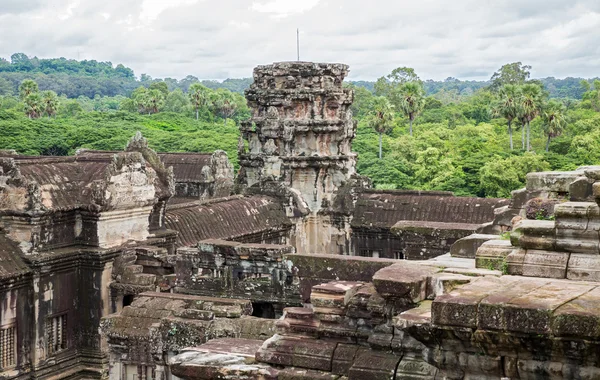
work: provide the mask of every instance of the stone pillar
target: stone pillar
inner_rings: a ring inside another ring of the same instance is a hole
[[[240,188],[260,187],[266,181],[275,181],[282,184],[299,196],[308,213],[298,224],[295,241],[296,248],[301,251],[319,253],[339,253],[337,249],[331,247],[331,236],[340,234],[333,231],[331,215],[327,215],[327,210],[331,205],[338,189],[346,183],[355,172],[356,156],[351,150],[351,142],[355,135],[356,125],[349,108],[353,100],[353,90],[342,87],[342,82],[348,71],[348,65],[338,64],[299,62],[284,62],[254,68],[254,82],[245,94],[252,112],[250,120],[243,122],[240,129],[243,140],[239,147],[240,172],[237,181]]]

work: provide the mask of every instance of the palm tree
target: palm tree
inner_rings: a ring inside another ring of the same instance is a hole
[[[48,118],[49,118],[55,115],[58,109],[59,101],[57,94],[53,91],[48,90],[42,93],[42,103],[43,111],[47,114]]]
[[[27,79],[22,81],[19,87],[19,93],[21,100],[23,100],[28,96],[33,93],[37,93],[39,90],[38,84],[34,81],[30,79]]]
[[[425,92],[422,86],[419,82],[408,82],[401,86],[398,93],[393,95],[397,100],[397,106],[409,119],[409,132],[412,137],[413,130],[412,126],[415,118],[423,109],[425,105]]]
[[[195,109],[196,115],[196,120],[200,119],[199,118],[199,109],[207,104],[210,90],[206,87],[198,83],[194,83],[189,87],[188,94],[191,102]]]
[[[146,103],[149,113],[158,113],[164,102],[164,95],[160,90],[156,89],[152,89],[147,91]]]
[[[37,118],[41,116],[44,108],[43,100],[39,92],[33,92],[28,95],[24,100],[25,108],[25,112],[30,119]]]
[[[372,112],[368,119],[368,123],[379,135],[379,159],[382,159],[382,135],[388,132],[392,127],[392,123],[394,116],[394,110],[392,105],[387,98],[381,96],[376,98],[375,98]]]
[[[562,133],[565,128],[567,123],[565,115],[565,105],[556,101],[551,101],[544,110],[541,115],[543,122],[543,131],[547,137],[546,150],[547,153],[549,150],[549,146],[551,139],[558,136]]]
[[[530,141],[530,122],[539,115],[543,100],[543,93],[540,87],[535,84],[526,84],[521,87],[520,106],[520,113],[526,123],[527,131],[526,130],[527,138],[526,145],[528,152],[531,148]]]
[[[502,117],[506,119],[508,124],[508,128],[510,145],[510,149],[513,150],[513,140],[512,121],[518,117],[519,105],[519,87],[515,85],[507,84],[500,89],[498,97],[498,102],[492,110],[492,115]]]

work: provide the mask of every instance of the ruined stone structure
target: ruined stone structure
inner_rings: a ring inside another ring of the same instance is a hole
[[[497,207],[510,206],[506,200],[455,197],[443,192],[374,191],[368,179],[355,174],[356,155],[350,149],[356,126],[349,109],[354,93],[341,85],[349,67],[344,65],[296,62],[259,66],[254,73],[255,82],[246,95],[253,112],[250,120],[241,126],[237,194],[232,195],[233,173],[224,153],[205,154],[155,153],[139,133],[122,152],[79,151],[75,157],[33,158],[0,151],[0,376],[11,378],[92,378],[166,380],[180,378],[306,378],[404,378],[401,373],[424,378],[450,372],[452,348],[435,346],[440,339],[457,333],[452,322],[432,324],[430,318],[446,318],[446,312],[431,306],[461,284],[493,284],[500,272],[473,268],[450,268],[445,258],[417,263],[396,259],[425,260],[448,252],[453,242],[475,232],[499,232]],[[459,361],[460,375],[488,373],[486,361],[477,372],[469,366],[476,357],[473,341]],[[495,291],[510,284],[501,277]],[[423,329],[423,338],[411,329],[413,325]],[[424,334],[436,330],[434,338]]]
[[[353,91],[342,87],[342,82],[348,71],[348,66],[341,64],[322,64],[298,62],[289,62],[257,67],[254,71],[254,82],[245,95],[252,110],[252,118],[241,125],[242,138],[247,141],[247,146],[241,145],[239,185],[243,188],[263,187],[265,182],[275,182],[289,190],[293,199],[291,203],[302,215],[289,215],[295,218],[294,244],[300,251],[320,253],[330,252],[343,253],[349,229],[348,219],[340,215],[334,216],[331,209],[336,193],[355,173],[356,156],[351,150],[351,142],[355,134],[356,126],[349,108],[353,100]]]
[[[219,150],[212,153],[157,153],[161,161],[166,167],[173,167],[175,186],[174,197],[188,200],[190,201],[196,199],[205,200],[230,196],[233,191],[233,177],[234,179],[233,167],[224,151]],[[98,159],[102,157],[109,159],[115,154],[120,152],[114,151],[101,151],[85,149],[81,149],[77,151],[77,156],[89,156]]]

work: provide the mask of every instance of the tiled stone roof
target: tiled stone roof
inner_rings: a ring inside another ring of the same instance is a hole
[[[229,240],[246,235],[287,228],[291,225],[281,204],[274,198],[262,196],[252,196],[248,197],[234,196],[206,202],[196,202],[173,205],[167,207],[166,222],[167,228],[178,231],[177,246],[195,246],[199,241],[209,239],[224,239]]]
[[[390,228],[399,221],[405,220],[412,221],[425,221],[451,223],[481,224],[492,221],[494,217],[494,209],[509,204],[507,199],[456,197],[450,193],[440,192],[390,191],[368,191],[360,195],[356,205],[352,226],[359,227]]]

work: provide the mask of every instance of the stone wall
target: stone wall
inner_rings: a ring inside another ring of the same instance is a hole
[[[256,305],[263,305],[272,311],[271,317],[279,317],[284,306],[300,305],[298,285],[293,279],[292,267],[285,259],[285,255],[293,253],[293,247],[280,245],[256,244],[244,244],[235,242],[219,240],[207,240],[199,242],[196,248],[180,248],[177,252],[175,267],[175,272],[177,279],[176,292],[200,295],[210,295],[227,298],[249,299]]]

